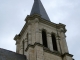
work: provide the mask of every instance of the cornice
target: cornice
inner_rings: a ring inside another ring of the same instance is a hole
[[[15,35],[14,40],[20,39],[20,35]]]
[[[25,31],[27,27],[27,23],[26,22],[22,29],[18,35],[15,35],[14,40],[20,39]]]
[[[60,23],[56,25],[56,28],[61,30],[60,31],[65,33],[67,31],[65,27],[67,25],[65,25],[61,23]]]
[[[25,19],[26,22],[21,31],[19,34],[21,37],[25,31],[27,27],[31,22],[30,21],[35,19],[36,17],[37,19],[38,17],[39,21],[36,19],[36,23],[37,22],[40,22],[48,25],[54,27],[58,29],[63,28],[62,32],[66,33],[64,32],[66,32],[65,26],[67,26],[61,23],[57,24],[50,21],[46,20],[42,18],[41,17],[39,14],[35,14],[31,15],[27,15],[27,17]],[[15,38],[13,39],[15,39],[19,36],[15,36]]]
[[[57,24],[50,21],[48,21],[42,18],[40,21],[40,22],[48,25],[58,29],[63,28],[63,30],[64,34],[67,30],[65,28],[66,25],[65,25],[61,23]]]
[[[20,33],[19,35],[15,35],[14,39],[16,42],[16,44],[19,44],[20,43],[19,38],[20,40]]]
[[[48,25],[56,28],[56,23],[54,23],[50,21],[44,20],[46,19],[41,19],[40,22]]]
[[[73,55],[68,53],[64,53],[62,56],[62,57],[67,56],[73,57]]]
[[[34,14],[32,15],[27,15],[27,17],[25,19],[26,23],[28,20],[34,20],[36,18],[41,19],[41,16],[38,14]]]
[[[45,52],[53,54],[61,57],[61,54],[57,51],[52,51],[49,49],[45,47],[43,49]]]
[[[29,48],[30,47],[34,48],[36,45],[44,47],[43,46],[43,45],[39,43],[35,43],[34,45],[29,44],[25,50],[26,52]]]
[[[61,57],[61,54],[57,51],[52,51],[48,48],[44,47],[43,45],[39,43],[34,43],[36,44],[32,45],[29,44],[25,51],[26,51],[30,48],[29,47],[35,48],[36,45],[42,47],[43,47],[44,52],[45,52],[56,55]]]
[[[27,23],[26,22],[22,29],[20,33],[21,37],[25,31],[27,27]]]

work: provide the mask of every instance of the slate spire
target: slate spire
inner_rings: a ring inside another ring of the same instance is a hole
[[[40,0],[34,0],[34,2],[30,15],[34,14],[38,14],[41,15],[42,18],[47,20],[50,21],[50,20],[42,4]]]

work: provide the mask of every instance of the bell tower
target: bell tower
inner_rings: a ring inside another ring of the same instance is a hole
[[[22,54],[26,55],[27,59],[28,60],[73,60],[72,56],[74,55],[69,54],[69,53],[66,41],[66,36],[65,34],[67,30],[65,29],[65,25],[61,23],[58,24],[51,22],[42,4],[40,0],[34,0],[34,2],[30,15],[29,15],[25,18],[25,22],[26,22],[20,33],[14,37],[14,39],[16,42],[16,53]]]

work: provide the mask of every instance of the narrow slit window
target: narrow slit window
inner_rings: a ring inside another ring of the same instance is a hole
[[[54,34],[52,32],[51,36],[52,38],[53,50],[58,51],[57,46],[57,44],[56,39]]]
[[[43,45],[44,47],[48,47],[47,43],[47,39],[46,32],[45,30],[42,30],[42,37]]]

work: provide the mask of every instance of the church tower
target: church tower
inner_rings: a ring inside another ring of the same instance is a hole
[[[14,39],[16,42],[16,53],[17,53],[21,54],[26,55],[27,59],[28,60],[73,60],[72,57],[74,55],[69,54],[68,48],[67,46],[65,33],[66,33],[65,25],[61,23],[58,24],[51,22],[42,4],[40,0],[34,0],[34,2],[30,15],[27,16],[25,20],[26,23],[25,24],[20,33],[14,37]]]

